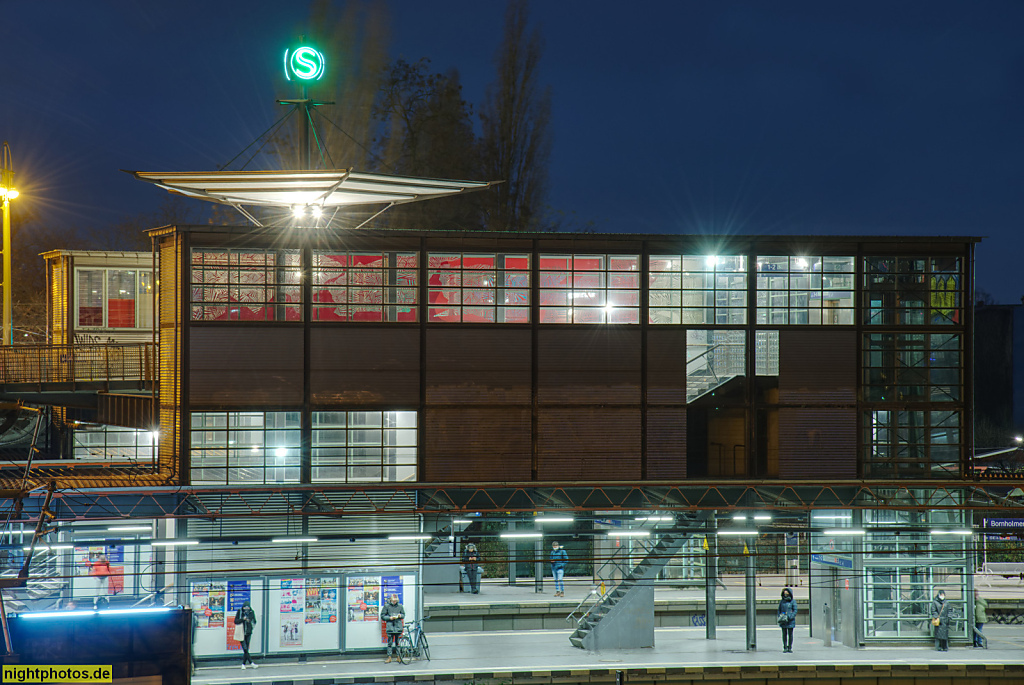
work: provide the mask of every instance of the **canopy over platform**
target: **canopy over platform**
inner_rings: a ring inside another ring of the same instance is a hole
[[[322,210],[361,205],[393,205],[420,201],[488,188],[496,182],[467,181],[396,176],[355,172],[350,169],[332,170],[173,172],[152,172],[130,171],[136,178],[186,196],[235,206],[252,221],[259,223],[243,206],[277,207],[287,209],[298,207],[316,207]]]

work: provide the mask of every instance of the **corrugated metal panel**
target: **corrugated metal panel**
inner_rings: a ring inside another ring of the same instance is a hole
[[[313,402],[320,405],[399,406],[418,406],[419,400],[419,331],[414,329],[347,327],[318,328],[311,331],[311,386]]]
[[[783,480],[790,479],[822,480],[855,478],[857,474],[856,461],[856,410],[839,408],[784,408],[778,410],[779,434],[779,478]]]
[[[449,330],[430,330],[427,334],[426,388],[427,402],[437,404],[529,404],[531,396],[531,335],[529,330],[493,330],[455,329]]]
[[[531,412],[528,406],[509,406],[498,408],[427,408],[425,421],[427,441],[424,463],[425,476],[421,479],[428,482],[471,482],[528,481],[531,477]]]
[[[303,331],[299,328],[282,328],[262,326],[240,326],[210,327],[192,326],[190,330],[190,380],[189,401],[193,408],[203,405],[224,405],[235,407],[300,404],[302,400],[303,350]]]
[[[68,335],[69,280],[70,258],[64,256],[47,261],[50,271],[50,321],[51,343],[55,345],[69,344]]]
[[[574,329],[552,329],[540,331],[538,345],[538,399],[540,403],[563,404],[640,404],[640,332],[638,328],[603,326]]]
[[[826,403],[851,403],[856,401],[856,333],[851,330],[781,330],[779,341],[779,398],[781,403],[821,404]]]
[[[686,449],[687,431],[686,420],[687,414],[685,408],[667,407],[647,407],[647,478],[652,479],[682,479],[686,477]]]
[[[152,396],[144,395],[116,395],[104,393],[99,393],[98,398],[97,422],[102,424],[141,429],[151,429],[154,425],[154,404]]]
[[[651,327],[648,331],[647,348],[648,363],[647,370],[647,401],[652,404],[686,404],[686,330],[678,327],[662,328]]]
[[[577,407],[572,409],[556,408],[542,408],[538,417],[538,479],[543,481],[606,480],[635,480],[640,478],[641,431],[639,410],[598,407]]]

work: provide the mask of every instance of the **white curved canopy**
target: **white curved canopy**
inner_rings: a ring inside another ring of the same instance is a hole
[[[295,171],[131,172],[137,178],[186,196],[238,206],[251,205],[285,207],[318,205],[325,208],[359,205],[407,203],[484,189],[494,182],[468,181],[406,177],[341,170]]]

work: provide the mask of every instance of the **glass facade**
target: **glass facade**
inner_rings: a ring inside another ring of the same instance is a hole
[[[867,257],[864,264],[864,323],[871,325],[958,325],[962,323],[962,296],[964,288],[961,259],[953,257],[932,258],[918,257]]]
[[[773,325],[800,324],[823,325],[849,325],[853,323],[855,258],[838,256],[758,256],[756,260],[757,276],[757,323]]]
[[[649,259],[649,321],[653,324],[692,324],[703,325],[726,324],[743,324],[747,322],[747,259],[743,256],[652,255]]]
[[[76,270],[77,328],[145,329],[153,326],[152,272],[134,269],[91,268]]]
[[[414,322],[418,320],[418,255],[413,252],[354,252],[314,250],[312,272],[313,290],[312,299],[313,321],[376,322]]]
[[[638,255],[583,254],[541,254],[539,258],[540,280],[540,322],[552,324],[639,324],[640,284],[640,259]]]
[[[416,411],[362,411],[352,412],[335,411],[331,412],[312,412],[312,482],[404,482],[416,480],[417,443],[417,428]]]
[[[74,429],[73,435],[74,443],[73,452],[75,460],[103,460],[149,464],[154,461],[158,435],[155,431],[142,430],[112,426],[103,426],[92,429]]]
[[[429,253],[428,258],[428,321],[454,323],[506,323],[523,324],[530,322],[530,257],[525,254],[507,254]]]
[[[298,250],[197,248],[192,250],[191,319],[197,321],[301,321],[300,255]]]
[[[192,412],[191,417],[191,479],[194,484],[265,484],[298,482],[300,478],[300,453],[301,437],[299,412],[215,411],[211,412]]]

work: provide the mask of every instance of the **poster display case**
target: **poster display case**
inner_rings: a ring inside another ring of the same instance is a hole
[[[269,579],[269,616],[267,646],[268,653],[335,651],[339,650],[339,578],[331,577]]]
[[[219,579],[204,582],[192,582],[189,586],[189,596],[195,624],[193,640],[193,653],[195,657],[204,657],[241,655],[241,644],[233,638],[235,613],[248,600],[256,615],[257,623],[250,642],[250,654],[262,654],[264,625],[267,620],[267,613],[264,606],[263,579]]]
[[[343,644],[345,652],[379,650],[386,646],[385,626],[380,619],[381,608],[391,594],[397,594],[406,614],[406,621],[417,620],[420,616],[418,575],[414,573],[394,574],[351,573],[343,577],[343,609],[345,617],[343,628]]]

